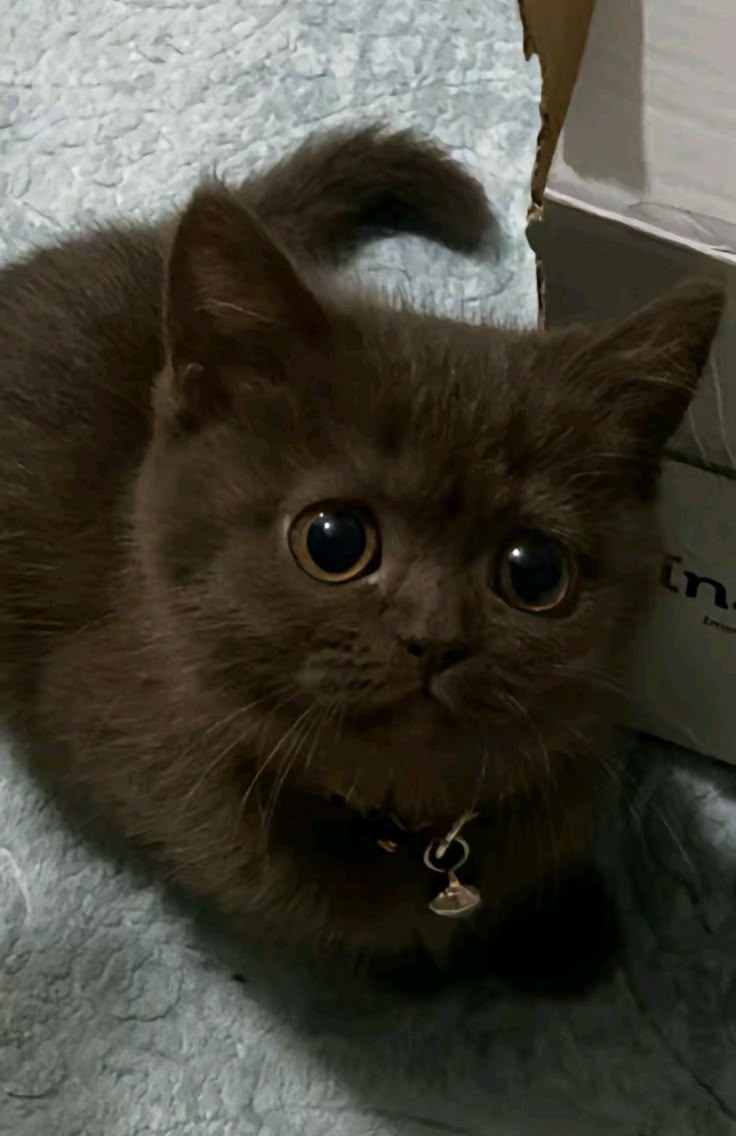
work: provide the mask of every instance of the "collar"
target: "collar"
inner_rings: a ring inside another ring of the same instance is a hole
[[[384,809],[376,807],[362,814],[367,837],[389,856],[404,850],[418,857],[426,869],[438,876],[438,888],[427,906],[436,915],[449,918],[461,918],[472,914],[482,903],[479,891],[473,884],[461,881],[458,874],[464,868],[463,876],[467,876],[467,866],[472,853],[467,831],[473,823],[485,819],[478,811],[468,811],[457,818],[444,834],[438,837],[429,825],[409,830],[395,815]],[[334,802],[349,806],[343,797],[337,796]]]

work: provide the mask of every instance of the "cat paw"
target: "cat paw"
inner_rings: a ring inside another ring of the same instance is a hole
[[[487,955],[489,970],[507,986],[518,993],[567,998],[583,996],[612,976],[618,965],[621,949],[621,932],[616,907],[602,874],[593,865],[581,865],[555,882],[551,882],[544,895],[540,891],[517,908],[492,934]]]

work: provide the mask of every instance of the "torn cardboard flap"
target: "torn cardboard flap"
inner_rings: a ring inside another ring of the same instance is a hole
[[[524,32],[524,49],[527,59],[534,53],[539,57],[542,80],[542,93],[540,105],[541,124],[535,165],[532,177],[532,203],[538,207],[541,203],[548,173],[576,80],[592,14],[594,0],[518,0]]]

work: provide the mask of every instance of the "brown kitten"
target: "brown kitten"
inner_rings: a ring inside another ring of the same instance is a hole
[[[457,166],[411,136],[370,131],[318,141],[236,192],[208,185],[196,192],[176,227],[103,230],[34,256],[0,274],[0,341],[3,361],[0,454],[0,660],[7,712],[63,784],[225,913],[292,942],[393,958],[423,943],[438,958],[448,950],[458,924],[427,909],[440,879],[422,863],[425,846],[469,809],[481,813],[465,829],[473,858],[467,866],[493,919],[533,884],[584,858],[597,802],[614,792],[608,771],[619,670],[658,562],[656,492],[661,449],[687,409],[719,318],[723,294],[712,284],[685,287],[613,330],[523,334],[456,322],[341,291],[327,271],[366,239],[389,230],[413,230],[465,251],[480,246],[490,220],[481,189]]]

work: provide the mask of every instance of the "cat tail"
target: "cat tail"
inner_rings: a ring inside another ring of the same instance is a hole
[[[416,234],[468,255],[482,249],[495,223],[482,185],[442,149],[409,130],[390,132],[378,124],[314,135],[276,165],[243,184],[238,194],[295,257],[337,267],[370,240],[398,233]]]

